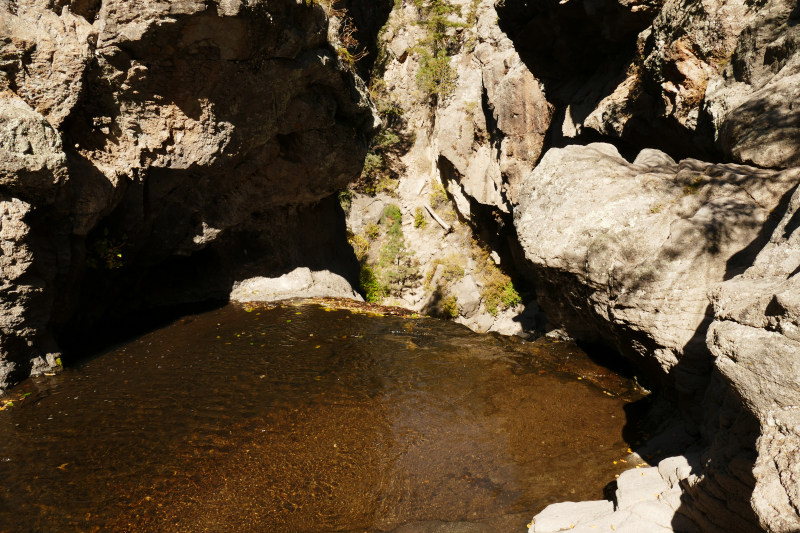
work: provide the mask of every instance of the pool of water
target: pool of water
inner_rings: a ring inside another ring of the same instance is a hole
[[[333,310],[317,305],[285,304],[251,309],[233,305],[184,319],[67,369],[60,375],[27,381],[10,392],[15,402],[0,414],[0,532],[54,531],[219,532],[433,532],[443,522],[453,522],[446,531],[523,532],[532,515],[551,502],[602,498],[603,487],[621,471],[635,423],[625,412],[640,398],[631,382],[592,363],[574,344],[543,341],[530,343],[474,333],[453,323],[427,318],[378,317],[350,310]]]

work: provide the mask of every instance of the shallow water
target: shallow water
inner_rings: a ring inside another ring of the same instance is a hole
[[[534,513],[553,501],[602,499],[602,489],[626,465],[613,462],[626,455],[634,425],[623,409],[639,397],[630,382],[594,364],[573,344],[545,342],[529,343],[475,334],[455,324],[427,318],[376,317],[349,311],[289,304],[249,311],[234,305],[179,321],[50,378],[28,381],[11,391],[17,401],[0,415],[0,532],[53,531],[155,531],[272,532],[393,531],[428,531],[422,521],[484,522],[482,531],[521,532]]]

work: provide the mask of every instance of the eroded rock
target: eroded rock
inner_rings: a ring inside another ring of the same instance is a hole
[[[277,277],[297,267],[331,271],[355,281],[358,266],[346,243],[344,217],[336,201],[328,198],[360,173],[369,137],[380,123],[362,80],[342,65],[329,41],[329,30],[338,26],[321,5],[288,1],[209,4],[205,2],[105,1],[44,2],[25,0],[0,7],[0,183],[3,188],[3,289],[2,386],[47,366],[47,354],[59,352],[53,338],[75,337],[102,317],[123,315],[129,309],[228,297],[235,282],[256,277]],[[391,3],[359,6],[353,1],[366,43],[381,24]]]
[[[650,160],[652,165],[627,163],[611,145],[595,144],[550,150],[523,184],[520,204],[515,213],[515,225],[525,253],[537,272],[539,301],[551,322],[566,329],[573,337],[605,342],[671,383],[686,395],[704,391],[712,365],[704,337],[711,315],[705,293],[715,283],[742,272],[753,260],[771,227],[769,215],[779,205],[784,195],[800,181],[798,170],[778,172],[734,165],[715,165],[687,159],[675,165],[649,151],[639,161]]]

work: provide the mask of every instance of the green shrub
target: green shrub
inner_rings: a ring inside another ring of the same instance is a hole
[[[440,209],[444,205],[449,204],[449,197],[447,192],[443,185],[439,183],[434,181],[431,186],[432,190],[430,196],[430,200],[431,204],[434,209]]]
[[[372,223],[367,225],[365,229],[365,234],[370,241],[375,240],[378,236],[380,232],[380,227],[376,224]]]
[[[452,3],[448,0],[414,0],[414,4],[420,9],[423,18],[417,23],[426,29],[426,35],[415,48],[420,54],[420,67],[417,77],[418,88],[431,98],[433,104],[451,94],[455,90],[456,73],[450,63],[448,49],[455,44],[448,32],[451,28],[465,27],[465,24],[448,20],[451,15],[461,15],[461,6]]]
[[[384,168],[384,161],[381,155],[373,153],[368,153],[365,159],[364,166],[362,172],[362,177],[373,177],[378,172]]]
[[[417,207],[415,211],[414,227],[420,229],[424,229],[427,224],[427,220],[425,216],[421,207]]]
[[[352,204],[352,200],[354,195],[353,191],[348,188],[344,188],[339,190],[337,195],[340,204],[342,208],[345,212],[349,211]]]
[[[451,296],[444,299],[442,303],[442,315],[449,318],[455,318],[459,316],[459,311],[456,296]]]
[[[443,268],[440,280],[440,285],[446,286],[453,282],[462,279],[465,273],[465,260],[462,255],[452,254],[442,258],[438,258],[434,260],[428,273],[425,280],[425,285],[429,286],[436,271],[438,266],[442,265]]]
[[[477,22],[477,10],[480,4],[481,0],[472,0],[467,14],[466,21],[466,25],[469,27],[473,27]]]
[[[370,240],[363,235],[351,235],[348,239],[349,243],[353,249],[358,261],[361,262],[366,256],[369,251],[370,247]]]
[[[400,137],[395,133],[385,128],[383,128],[376,136],[374,142],[375,145],[381,148],[387,148],[392,146],[396,144],[400,141]]]
[[[379,278],[371,267],[365,264],[361,266],[360,277],[360,284],[363,291],[364,291],[367,302],[377,303],[389,295],[389,286],[381,282]]]
[[[424,51],[420,59],[420,67],[418,71],[416,80],[418,88],[426,94],[436,100],[440,100],[445,98],[454,92],[456,87],[457,75],[455,70],[450,63],[450,58],[444,50],[438,52],[435,56]]]

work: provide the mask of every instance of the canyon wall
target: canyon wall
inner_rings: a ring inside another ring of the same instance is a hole
[[[0,390],[26,377],[58,368],[61,343],[78,337],[103,320],[121,320],[132,310],[231,296],[292,271],[305,279],[325,270],[356,285],[358,273],[396,260],[405,267],[375,297],[426,312],[441,311],[476,330],[539,335],[544,329],[543,309],[550,333],[614,347],[681,407],[680,431],[691,449],[691,473],[681,477],[674,526],[710,532],[800,531],[799,326],[796,301],[800,119],[796,106],[800,65],[797,4],[780,1],[463,0],[450,15],[445,48],[452,74],[447,91],[432,95],[419,88],[426,38],[424,5],[352,0],[338,4],[297,1],[1,0],[0,19]],[[399,234],[403,239],[389,262],[383,250]],[[355,182],[356,193],[337,197],[336,192]]]
[[[673,501],[674,530],[787,532],[799,530],[798,477],[800,434],[796,418],[798,375],[792,279],[800,267],[793,240],[797,228],[796,193],[798,183],[796,93],[798,12],[793,2],[762,2],[513,2],[459,2],[449,52],[456,75],[450,95],[431,99],[415,83],[421,67],[424,14],[411,5],[396,9],[382,37],[389,56],[380,80],[405,119],[397,130],[414,141],[387,155],[396,163],[397,190],[356,199],[347,220],[355,234],[380,221],[383,206],[396,202],[403,214],[408,246],[415,251],[424,279],[402,290],[395,302],[421,310],[438,296],[453,296],[452,317],[475,330],[542,334],[535,320],[518,314],[522,306],[504,310],[516,329],[486,315],[486,295],[470,239],[480,239],[505,272],[530,281],[536,298],[527,307],[544,310],[550,334],[613,348],[636,365],[641,375],[680,406],[680,415],[666,433],[679,435],[672,442],[662,434],[645,448],[656,460],[690,446],[687,473],[675,481],[681,496]],[[416,212],[425,216],[434,229],[411,227]],[[470,258],[461,272],[447,261],[454,254]],[[449,203],[432,204],[439,187],[446,189]],[[427,213],[432,206],[446,224],[437,226]]]
[[[347,50],[338,40],[347,7],[364,29],[362,44],[374,46],[374,33],[383,25],[392,3],[366,2],[336,6],[290,1],[89,1],[21,0],[0,3],[0,233],[2,240],[0,300],[0,390],[20,379],[56,368],[60,354],[57,341],[78,336],[94,323],[129,311],[209,298],[227,298],[234,283],[255,276],[277,276],[299,267],[332,271],[355,283],[358,265],[346,241],[343,212],[332,195],[359,175],[370,137],[380,123],[362,82],[345,60]]]
[[[676,398],[684,414],[681,428],[696,439],[692,475],[680,481],[684,493],[674,511],[704,531],[797,531],[800,527],[797,472],[800,465],[800,427],[797,423],[798,369],[792,282],[800,264],[792,243],[796,236],[797,146],[796,81],[800,56],[796,52],[798,12],[793,2],[667,2],[660,6],[629,4],[527,4],[524,9],[507,2],[505,8],[515,15],[507,26],[534,75],[541,77],[546,96],[556,107],[551,147],[522,184],[513,222],[536,281],[538,301],[551,324],[575,338],[613,346]],[[574,41],[592,44],[599,53],[593,64],[579,64]],[[549,56],[540,30],[547,24],[574,42],[552,42]],[[631,14],[658,11],[648,26],[633,28],[643,20]]]

